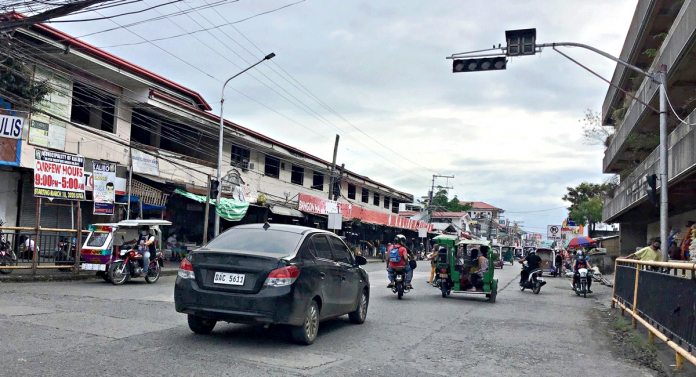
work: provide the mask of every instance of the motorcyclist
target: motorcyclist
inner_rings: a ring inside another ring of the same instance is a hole
[[[141,251],[143,258],[143,266],[142,271],[144,275],[147,275],[148,270],[150,262],[150,255],[154,256],[156,252],[155,241],[155,236],[147,225],[143,225],[141,228],[141,235],[139,241],[139,245],[147,247],[146,249]]]
[[[393,241],[393,244],[391,249],[387,251],[388,267],[387,265],[388,277],[390,281],[388,288],[392,288],[395,283],[393,273],[395,268],[403,267],[406,274],[406,280],[405,284],[408,289],[413,289],[411,284],[412,276],[412,271],[409,262],[408,252],[405,246],[406,238],[402,235],[396,235]]]
[[[536,253],[534,249],[531,249],[526,257],[520,260],[519,259],[519,263],[527,262],[527,267],[523,268],[521,272],[521,276],[520,285],[523,285],[524,283],[529,277],[530,272],[539,268],[542,260]]]
[[[584,268],[589,269],[587,270],[593,269],[589,262],[586,258],[583,251],[577,251],[577,259],[573,263],[572,269],[574,273],[573,279],[573,283],[574,287],[577,286],[578,281],[579,277],[579,269]],[[587,293],[592,293],[591,288],[592,279],[588,278],[587,281]]]

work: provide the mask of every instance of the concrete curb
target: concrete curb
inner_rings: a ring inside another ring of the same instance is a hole
[[[0,276],[0,283],[18,283],[41,282],[68,281],[79,281],[95,279],[102,279],[95,274],[82,274],[74,275],[70,273],[66,273],[63,275],[37,275],[33,276],[29,275],[6,275]],[[176,276],[179,270],[170,269],[161,270],[161,276]]]

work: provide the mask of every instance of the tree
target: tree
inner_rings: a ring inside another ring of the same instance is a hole
[[[603,206],[603,196],[596,195],[582,202],[573,208],[569,213],[569,217],[576,222],[584,226],[589,225],[591,230],[594,230],[595,223],[601,222]]]
[[[468,211],[472,208],[473,204],[471,203],[461,204],[459,200],[456,195],[450,200],[448,198],[448,191],[444,189],[440,189],[433,197],[431,205],[433,211],[454,212],[464,212]]]
[[[583,137],[586,145],[603,145],[608,147],[615,130],[613,126],[606,126],[602,124],[602,118],[600,113],[598,112],[586,109],[584,119],[579,120],[584,123],[583,128]]]
[[[0,64],[0,95],[5,97],[16,105],[20,105],[29,108],[32,104],[43,100],[51,91],[49,83],[45,81],[39,82],[34,82],[31,78],[31,73],[25,65],[19,61],[11,57],[6,57]]]
[[[603,205],[603,201],[609,191],[613,191],[616,186],[615,180],[611,180],[605,183],[599,184],[584,182],[576,187],[567,187],[568,193],[561,198],[571,204],[568,208],[569,213],[569,217],[573,220],[589,226],[593,230],[596,223],[601,222]]]

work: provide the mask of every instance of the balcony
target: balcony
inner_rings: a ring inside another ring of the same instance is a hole
[[[677,106],[677,111],[687,114],[694,109],[696,103],[689,101],[691,94],[689,90],[696,86],[696,71],[693,67],[696,60],[696,50],[693,45],[696,38],[696,0],[687,0],[682,7],[659,51],[658,56],[654,61],[650,70],[654,71],[666,64],[668,80],[667,84],[669,97],[673,104]],[[648,156],[653,146],[644,151],[629,144],[632,135],[658,132],[659,121],[658,114],[634,100],[628,109],[624,118],[605,153],[603,164],[604,173],[617,173],[630,168],[637,162],[641,161]],[[655,108],[659,107],[658,96],[659,86],[649,78],[645,77],[636,93],[636,97]],[[679,104],[686,104],[684,107],[679,108]]]
[[[696,149],[696,132],[691,124],[696,124],[696,111],[693,111],[685,120],[690,124],[680,123],[669,136],[668,169],[670,215],[688,210],[696,206],[696,199],[693,194],[696,190]],[[614,196],[605,200],[603,212],[603,221],[610,222],[657,221],[657,210],[655,206],[648,202],[645,190],[644,176],[651,174],[659,174],[659,149],[655,148],[651,154],[636,167],[633,171],[614,191]],[[658,180],[658,191],[661,190],[661,184]]]

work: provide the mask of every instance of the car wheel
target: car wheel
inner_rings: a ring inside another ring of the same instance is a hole
[[[291,328],[291,335],[294,341],[300,344],[309,345],[313,343],[317,336],[319,325],[319,310],[316,301],[312,300],[307,310],[303,325],[299,326],[295,326]]]
[[[350,322],[357,324],[362,324],[365,322],[368,309],[369,297],[367,291],[363,290],[360,296],[359,302],[357,307],[354,312],[349,313],[349,318]]]
[[[190,314],[188,316],[188,323],[189,327],[194,333],[203,335],[208,334],[212,331],[215,326],[217,321],[204,318]]]

